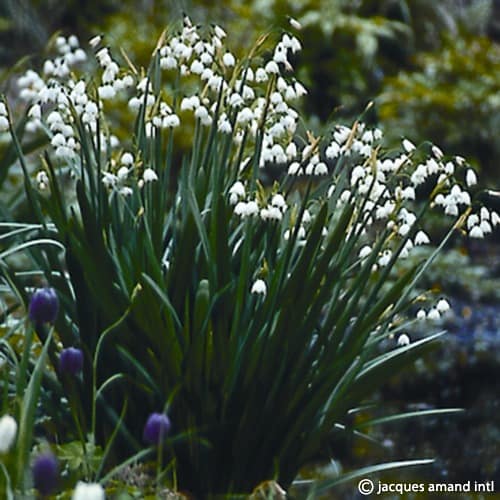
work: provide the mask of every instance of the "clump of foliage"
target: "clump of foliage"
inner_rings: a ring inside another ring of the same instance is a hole
[[[303,45],[293,32],[261,37],[243,58],[233,56],[221,27],[198,28],[186,17],[182,28],[161,35],[147,68],[138,67],[123,53],[123,61],[97,38],[91,41],[97,63],[92,64],[75,37],[55,39],[56,56],[44,62],[41,72],[29,71],[18,80],[19,96],[26,104],[25,114],[14,114],[7,102],[0,104],[0,131],[9,137],[22,171],[28,214],[9,215],[1,224],[3,249],[0,254],[3,302],[3,408],[19,425],[18,438],[8,418],[2,486],[7,494],[56,489],[118,493],[136,486],[116,481],[139,462],[146,476],[141,492],[161,494],[168,488],[184,490],[198,496],[247,494],[263,482],[276,493],[291,487],[305,465],[321,456],[332,433],[345,431],[344,421],[375,390],[427,350],[440,333],[410,343],[405,331],[415,320],[413,310],[422,301],[415,286],[453,232],[462,227],[474,238],[483,238],[500,222],[498,214],[481,208],[474,197],[475,173],[462,157],[450,156],[428,143],[416,147],[407,139],[395,149],[386,149],[382,131],[356,120],[351,126],[333,125],[323,137],[302,129],[295,103],[308,92],[293,74],[293,56]],[[397,264],[417,247],[431,243],[424,226],[429,212],[448,216],[449,231],[431,255],[402,272]],[[44,134],[48,145],[38,159],[25,154],[24,145],[34,133]],[[120,140],[113,132],[113,113],[132,113],[127,136]],[[439,317],[449,306],[443,300],[418,314],[419,319]],[[177,129],[191,132],[189,150],[178,152]],[[312,485],[318,494],[334,485],[337,480]],[[51,481],[40,482],[39,468],[50,469]],[[424,462],[385,464],[380,469]],[[380,470],[373,466],[359,474]]]

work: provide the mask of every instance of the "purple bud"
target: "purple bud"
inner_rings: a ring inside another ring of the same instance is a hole
[[[29,317],[36,325],[48,322],[49,323],[53,323],[57,316],[59,305],[59,301],[55,291],[53,288],[42,288],[36,290],[32,296],[29,306]]]
[[[72,375],[76,375],[82,370],[83,366],[83,354],[82,350],[72,347],[68,347],[70,348],[63,349],[60,355],[59,360],[59,367],[61,372],[68,373]]]
[[[56,457],[50,452],[44,452],[35,458],[32,465],[32,470],[34,486],[42,495],[48,495],[54,490],[58,482],[59,468]]]
[[[148,443],[157,445],[161,443],[166,437],[169,432],[171,427],[171,423],[169,418],[166,414],[158,413],[152,413],[149,417],[145,425],[143,435],[144,440]]]

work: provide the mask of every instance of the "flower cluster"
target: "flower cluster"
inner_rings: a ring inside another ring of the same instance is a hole
[[[292,58],[302,47],[295,35],[284,33],[271,48],[268,59],[258,57],[240,60],[225,46],[226,32],[216,25],[205,34],[186,17],[182,30],[159,45],[153,56],[165,74],[156,82],[150,75],[139,77],[135,68],[121,67],[99,36],[91,41],[101,73],[100,82],[96,91],[68,69],[88,59],[75,37],[56,39],[56,46],[59,56],[44,63],[44,78],[31,71],[20,78],[21,96],[32,104],[28,113],[33,126],[44,126],[50,138],[55,157],[70,159],[77,165],[81,143],[78,118],[104,154],[108,145],[115,148],[120,144],[109,130],[106,137],[98,125],[103,104],[126,91],[130,111],[144,114],[144,133],[152,140],[166,130],[179,127],[190,113],[201,129],[214,126],[219,134],[232,138],[234,158],[239,158],[238,175],[227,188],[227,196],[236,216],[243,219],[253,217],[281,223],[283,240],[288,240],[295,225],[296,204],[277,188],[269,194],[248,183],[250,165],[279,165],[291,180],[301,176],[311,180],[325,178],[328,184],[327,195],[334,209],[354,204],[357,223],[349,226],[347,236],[358,238],[357,253],[361,261],[369,258],[375,245],[373,235],[383,228],[390,236],[379,250],[372,271],[388,266],[395,257],[407,258],[414,247],[431,243],[416,211],[425,193],[430,192],[429,207],[441,209],[445,214],[457,218],[466,213],[466,229],[471,237],[480,238],[491,232],[500,220],[499,214],[483,207],[476,212],[469,189],[477,183],[476,174],[462,157],[445,155],[437,146],[416,147],[409,139],[403,139],[400,151],[385,152],[382,130],[356,122],[353,127],[338,125],[334,127],[329,138],[318,138],[308,132],[306,140],[298,134],[299,113],[292,105],[308,91],[293,76]],[[158,180],[158,173],[132,151],[123,150],[118,154],[107,155],[101,181],[109,188],[129,197],[136,188]],[[303,215],[297,235],[299,241],[307,239],[308,221],[312,214],[307,210]],[[48,176],[42,171],[36,175],[39,189],[47,189]],[[180,98],[175,100],[171,82],[179,78]],[[8,126],[3,105],[0,109],[0,129]],[[399,241],[404,245],[395,253]],[[265,42],[260,39],[255,51]],[[432,309],[426,317],[435,317]]]

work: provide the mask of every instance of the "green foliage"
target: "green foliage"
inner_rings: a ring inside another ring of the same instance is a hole
[[[440,53],[420,53],[415,58],[416,70],[402,72],[396,76],[387,79],[383,92],[379,99],[380,117],[389,130],[407,130],[414,140],[419,141],[424,137],[431,136],[448,150],[458,153],[462,151],[484,168],[486,174],[492,179],[496,172],[496,159],[500,153],[500,146],[496,136],[500,125],[499,117],[500,73],[500,47],[487,38],[463,36],[457,37],[447,37]]]

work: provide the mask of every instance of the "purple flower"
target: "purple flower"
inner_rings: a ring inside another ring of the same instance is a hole
[[[152,413],[149,417],[145,425],[143,435],[144,440],[148,443],[157,445],[161,443],[166,437],[169,432],[171,427],[171,423],[169,418],[166,414],[158,413]]]
[[[59,305],[59,301],[54,289],[46,287],[46,288],[37,289],[32,296],[29,306],[29,318],[37,325],[48,322],[49,323],[53,323],[57,316]]]
[[[58,482],[59,468],[56,457],[50,452],[44,452],[35,458],[32,465],[32,471],[34,486],[42,495],[48,495],[54,490]]]
[[[60,371],[64,373],[68,373],[72,375],[76,375],[82,370],[83,364],[83,354],[82,350],[72,347],[68,347],[70,348],[63,349],[60,355],[59,360],[59,365]]]

